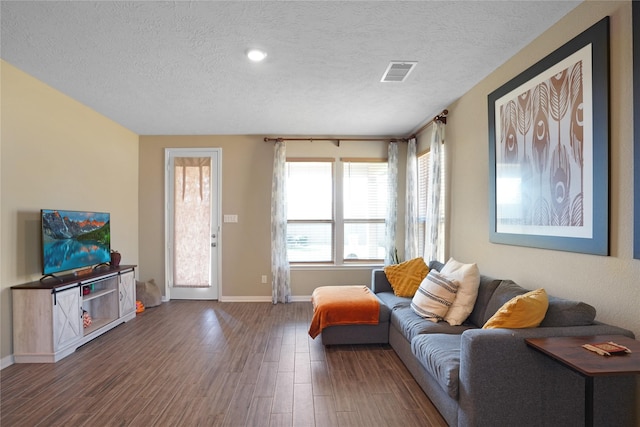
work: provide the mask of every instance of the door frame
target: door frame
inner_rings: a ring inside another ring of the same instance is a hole
[[[217,193],[217,201],[212,208],[216,214],[216,224],[212,224],[212,229],[217,230],[217,248],[215,257],[212,261],[216,268],[216,272],[215,277],[217,289],[217,300],[220,300],[222,296],[221,289],[222,266],[221,257],[222,246],[223,240],[221,222],[222,214],[221,206],[222,194],[222,186],[221,182],[222,176],[221,170],[222,160],[222,148],[208,147],[202,147],[200,148],[165,148],[164,159],[164,235],[165,289],[165,297],[167,301],[171,300],[171,288],[170,283],[172,280],[172,250],[171,243],[172,221],[169,214],[171,208],[170,179],[171,175],[169,159],[171,155],[182,155],[187,156],[191,153],[197,153],[208,152],[217,154],[215,169],[212,163],[212,180],[216,181],[212,184],[212,188],[215,186]],[[196,299],[210,299],[208,298],[193,298]]]

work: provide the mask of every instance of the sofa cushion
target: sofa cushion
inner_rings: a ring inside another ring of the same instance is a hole
[[[440,272],[449,279],[459,282],[459,286],[456,298],[446,314],[443,318],[451,325],[461,325],[468,317],[472,311],[477,298],[480,276],[479,270],[476,264],[464,264],[452,258],[450,258]]]
[[[541,288],[516,296],[502,306],[487,322],[482,329],[503,328],[517,329],[520,328],[534,328],[540,325],[546,313],[549,304],[546,292],[543,288]]]
[[[549,305],[545,317],[540,325],[542,327],[557,327],[580,326],[585,326],[593,324],[596,314],[596,309],[591,305],[584,303],[551,296],[549,296]]]
[[[411,304],[412,310],[421,317],[426,318],[434,322],[442,320],[453,302],[456,298],[456,294],[459,286],[459,282],[449,279],[435,270],[431,270],[420,285],[413,298]]]
[[[439,322],[435,323],[419,316],[408,306],[395,308],[391,313],[391,324],[410,342],[416,336],[420,334],[442,333],[445,334],[460,334],[464,331],[471,328],[470,326],[452,326],[445,322]]]
[[[484,315],[481,324],[484,325],[503,305],[516,296],[524,294],[528,292],[528,290],[523,288],[510,280],[502,280],[495,290],[487,303]]]
[[[441,271],[444,266],[444,264],[438,261],[432,260],[433,261],[429,261],[428,266],[430,270],[433,269],[438,270],[436,271]]]
[[[394,310],[400,307],[405,307],[409,306],[411,302],[411,298],[404,297],[400,297],[396,296],[393,292],[381,292],[376,294],[380,301],[381,301],[388,307],[392,310]]]
[[[480,277],[480,282],[478,290],[478,294],[474,308],[468,318],[469,322],[478,327],[482,327],[486,322],[485,313],[488,303],[496,289],[501,282],[501,280],[492,278],[482,275]]]
[[[429,334],[416,336],[411,342],[411,350],[425,370],[432,376],[449,396],[454,399],[458,399],[459,384],[460,352],[461,335],[437,334]]]
[[[385,274],[383,269],[372,269],[372,277],[371,288],[372,292],[376,293],[385,292],[394,292]]]
[[[422,257],[409,260],[399,264],[386,266],[384,269],[385,274],[396,296],[413,297],[423,279],[427,276],[429,270]]]

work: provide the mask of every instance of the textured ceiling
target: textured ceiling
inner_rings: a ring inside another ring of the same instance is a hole
[[[581,2],[565,1],[446,1],[381,2],[327,1],[200,2],[110,1],[1,1],[1,58],[140,135],[201,134],[330,135],[407,135],[445,108]],[[379,83],[389,61],[419,61],[416,67],[404,83]],[[243,54],[248,47],[261,47],[269,53],[266,61],[251,64]]]

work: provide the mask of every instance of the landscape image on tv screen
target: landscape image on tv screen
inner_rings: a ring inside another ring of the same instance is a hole
[[[59,272],[110,262],[110,213],[104,213],[57,210],[48,210],[44,209],[41,211],[42,229],[43,266],[43,274],[47,275]]]

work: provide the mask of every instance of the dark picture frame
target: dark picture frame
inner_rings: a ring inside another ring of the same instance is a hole
[[[606,17],[565,44],[493,92],[488,95],[490,180],[490,242],[497,243],[602,255],[609,255],[609,18]]]
[[[633,243],[633,257],[640,260],[640,4],[636,1],[632,1],[633,53],[633,109],[634,131],[634,188],[633,192],[634,196],[634,220]]]

